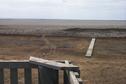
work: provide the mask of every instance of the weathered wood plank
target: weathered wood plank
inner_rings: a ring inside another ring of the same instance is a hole
[[[32,84],[32,72],[30,66],[29,68],[25,68],[24,71],[25,80],[25,84]]]
[[[74,72],[75,75],[78,79],[80,76],[81,75],[77,72]]]
[[[69,74],[70,78],[69,76],[70,84],[79,84],[79,82],[75,75],[73,71],[70,71]]]
[[[11,68],[10,71],[10,80],[11,84],[18,84],[18,75],[17,68]]]
[[[28,67],[37,68],[39,66],[29,63],[29,60],[0,60],[0,68],[24,68]]]
[[[79,82],[79,84],[83,84],[83,80],[81,78],[77,78],[77,79]]]
[[[20,62],[18,63],[22,62],[20,63],[25,62],[29,62],[29,60],[0,60],[0,62],[2,62],[6,63],[7,61],[7,63],[16,62],[14,63]]]
[[[91,57],[93,52],[94,46],[96,39],[94,38],[92,38],[91,42],[87,51],[85,56],[87,57]]]
[[[54,69],[59,70],[74,70],[80,68],[77,66],[73,65],[69,65],[62,63],[57,62],[49,60],[42,59],[33,57],[30,57],[29,61],[30,59],[30,63],[37,64],[35,65],[40,65],[45,67]]]
[[[66,60],[51,60],[52,61],[60,62],[61,63],[65,63]],[[73,63],[69,60],[67,60],[69,63]]]
[[[4,84],[4,69],[2,68],[0,68],[0,84]]]
[[[64,84],[83,84],[82,80],[80,78],[80,73],[79,68],[76,73],[76,71],[74,72],[75,71],[64,70]],[[65,61],[65,64],[70,65],[72,65],[67,61]]]
[[[29,63],[29,60],[0,60],[0,68],[13,68],[11,67],[20,68],[24,68],[28,67],[37,68],[38,66],[34,64]],[[65,63],[65,60],[51,60],[54,61],[64,63]],[[72,62],[70,61],[69,61],[70,63]],[[13,66],[14,63],[15,66]]]
[[[59,75],[58,70],[50,69],[51,68],[42,67],[40,66],[38,70],[39,70],[39,84],[59,84],[59,76],[58,73]]]

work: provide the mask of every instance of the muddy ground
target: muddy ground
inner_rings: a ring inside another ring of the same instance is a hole
[[[47,59],[64,60],[72,60],[74,64],[78,65],[80,67],[81,71],[81,78],[84,80],[85,84],[126,84],[126,39],[124,38],[100,38],[96,40],[95,48],[94,49],[93,56],[90,58],[86,58],[85,55],[87,49],[89,45],[91,38],[83,38],[63,37],[52,37],[28,36],[6,36],[0,35],[0,60],[19,59],[17,60],[27,59],[30,57],[28,56],[33,56]],[[9,80],[7,76],[9,75],[6,75],[6,84]],[[20,84],[22,83],[21,81],[23,80],[20,75]],[[36,79],[33,83],[33,84],[37,84]],[[34,76],[34,80],[36,77],[37,76]],[[37,73],[32,73],[35,74]],[[19,74],[22,75],[24,74]]]

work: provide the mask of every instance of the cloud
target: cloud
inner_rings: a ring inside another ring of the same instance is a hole
[[[44,18],[53,19],[57,18],[62,19],[126,19],[126,1],[124,0],[0,0],[0,18]]]
[[[92,0],[94,1],[90,0],[67,0],[65,3],[70,6],[84,7],[125,7],[126,9],[126,4],[125,6],[126,2],[125,0]]]

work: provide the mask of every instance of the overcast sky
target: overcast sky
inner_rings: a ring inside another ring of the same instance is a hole
[[[46,19],[83,19],[85,20],[89,19],[100,20],[126,20],[126,0],[0,0],[0,18],[29,18]]]

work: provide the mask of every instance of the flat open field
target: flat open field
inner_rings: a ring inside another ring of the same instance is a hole
[[[31,19],[27,20],[23,19],[0,19],[0,34],[5,34],[10,35],[8,34],[17,35],[38,35],[40,36],[44,34],[44,35],[53,36],[68,36],[85,37],[126,37],[126,20],[41,20],[43,19],[39,20]]]
[[[74,63],[75,64],[79,66],[81,70],[81,77],[85,82],[85,84],[126,84],[126,39],[124,38],[100,38],[96,40],[96,42],[93,55],[92,58],[86,58],[85,55],[87,49],[91,39],[89,38],[84,38],[64,37],[52,37],[28,36],[6,36],[0,35],[0,59],[4,60],[15,59],[21,60],[22,59],[27,59],[30,57],[28,56],[33,56],[47,59],[62,60],[72,60]],[[33,84],[38,84],[34,82]],[[6,80],[7,81],[8,81],[7,77]]]

